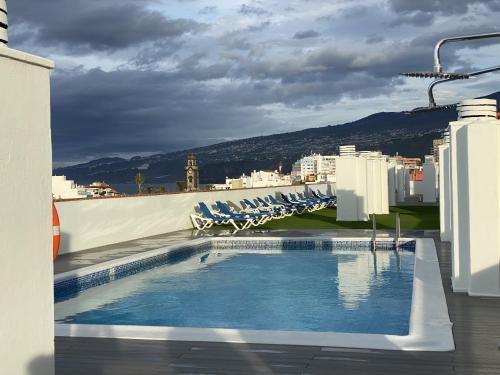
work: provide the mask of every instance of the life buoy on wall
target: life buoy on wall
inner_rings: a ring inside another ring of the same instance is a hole
[[[54,203],[53,204],[52,212],[53,218],[53,258],[54,262],[57,257],[59,249],[60,243],[60,223],[58,213]]]

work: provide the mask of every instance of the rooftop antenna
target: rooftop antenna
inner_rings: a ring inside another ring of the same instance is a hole
[[[434,87],[439,84],[457,80],[461,80],[500,70],[500,65],[468,73],[457,73],[443,72],[440,56],[440,49],[445,43],[472,40],[500,37],[500,32],[496,32],[492,33],[478,34],[465,36],[453,37],[441,39],[436,45],[434,51],[434,72],[418,72],[402,73],[400,74],[407,77],[424,78],[433,78],[437,79],[429,85],[428,90],[429,103],[428,107],[422,107],[416,108],[410,112],[412,113],[426,111],[431,111],[452,108],[456,107],[457,104],[437,105],[434,98],[433,91]]]
[[[8,43],[8,35],[7,31],[8,27],[8,20],[7,7],[6,0],[0,0],[0,46],[9,44]]]

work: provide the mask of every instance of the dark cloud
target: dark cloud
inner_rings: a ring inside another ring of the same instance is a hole
[[[500,0],[422,0],[418,1],[410,0],[389,0],[390,6],[394,12],[398,13],[399,19],[392,21],[391,26],[398,26],[404,24],[409,24],[417,26],[426,26],[432,24],[436,16],[465,15],[472,6],[483,6],[491,10],[500,10]]]
[[[91,156],[121,153],[136,153],[156,151],[166,151],[212,143],[207,140],[221,134],[227,137],[250,136],[254,130],[266,130],[273,125],[273,121],[265,117],[265,113],[243,105],[237,101],[205,85],[192,83],[178,75],[159,72],[128,70],[108,72],[97,69],[88,71],[64,72],[54,75],[52,82],[52,117],[54,156],[56,160],[79,160]]]
[[[9,1],[12,46],[35,47],[45,55],[53,54],[62,61],[52,76],[52,102],[54,154],[56,161],[69,161],[116,154],[130,155],[173,150],[208,144],[224,138],[240,138],[257,134],[317,125],[302,114],[329,108],[342,99],[356,107],[355,99],[387,97],[397,90],[414,90],[405,85],[411,81],[398,77],[399,72],[431,69],[433,45],[445,36],[494,31],[498,14],[494,12],[500,1],[418,1],[388,0],[387,6],[374,5],[373,1],[346,1],[329,8],[332,2],[316,0],[297,2],[283,12],[284,3],[250,0],[229,9],[222,5],[203,7],[193,0],[31,0]],[[446,67],[470,70],[477,64],[461,56],[455,43],[443,48],[443,60]],[[462,44],[477,48],[497,40]],[[318,10],[320,1],[325,5],[325,17]],[[204,25],[200,20],[213,19],[213,25]],[[442,22],[434,22],[436,16],[442,17]],[[320,18],[323,22],[319,27],[315,20]],[[171,3],[180,8],[170,9]],[[359,114],[353,110],[353,119]],[[301,114],[300,121],[293,116]]]
[[[370,34],[365,40],[366,43],[369,44],[376,44],[385,41],[385,39],[383,36],[375,34]]]
[[[205,26],[195,21],[186,19],[171,19],[156,11],[149,10],[144,7],[150,1],[136,2],[128,0],[121,1],[111,0],[104,0],[92,2],[80,0],[65,1],[61,0],[56,0],[37,2],[26,0],[17,0],[8,6],[14,23],[26,23],[34,30],[32,34],[35,43],[47,45],[61,44],[68,50],[73,52],[82,53],[89,49],[108,52],[150,42],[177,37],[187,33],[203,30]]]
[[[301,39],[314,38],[319,36],[320,34],[320,33],[316,31],[311,29],[312,30],[301,31],[294,34],[293,38],[296,39]]]

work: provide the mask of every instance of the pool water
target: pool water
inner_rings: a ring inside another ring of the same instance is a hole
[[[222,250],[199,254],[186,261],[160,267],[84,291],[75,297],[57,303],[55,309],[57,322],[64,323],[243,329],[265,330],[367,333],[401,335],[408,335],[412,294],[414,253],[410,251],[379,251],[375,253],[363,250],[303,251],[230,251]]]

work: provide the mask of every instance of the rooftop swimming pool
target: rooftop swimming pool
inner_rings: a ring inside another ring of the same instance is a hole
[[[399,251],[395,251],[391,240],[379,241],[377,251],[370,251],[370,241],[366,239],[312,239],[246,238],[242,239],[206,238],[162,249],[158,249],[59,275],[55,279],[55,299],[56,335],[170,340],[243,342],[413,350],[453,350],[453,340],[433,240],[407,240]]]
[[[343,250],[324,250],[254,251],[242,250],[214,250],[196,254],[186,260],[166,265],[84,291],[77,296],[56,304],[56,318],[64,323],[150,326],[247,329],[262,330],[369,333],[408,335],[412,295],[414,252],[384,250],[374,253],[363,249]]]

